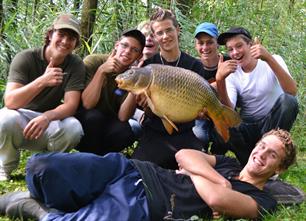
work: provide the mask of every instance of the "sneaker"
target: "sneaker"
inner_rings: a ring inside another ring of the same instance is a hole
[[[7,193],[3,195],[0,196],[0,213],[1,215],[5,215],[6,214],[6,210],[9,204],[10,204],[20,199],[27,198],[31,197],[30,196],[30,194],[27,190],[27,192],[17,191],[18,192],[13,192]]]
[[[48,213],[46,208],[42,205],[36,200],[30,197],[26,198],[23,198],[11,203],[7,206],[6,213],[7,216],[13,219],[15,219],[19,218],[20,220],[29,219],[41,220]]]
[[[276,179],[274,180],[270,179],[264,186],[264,190],[270,193],[276,201],[280,204],[289,205],[294,204],[298,204],[302,203],[305,199],[305,193],[300,189],[282,181],[280,179]]]

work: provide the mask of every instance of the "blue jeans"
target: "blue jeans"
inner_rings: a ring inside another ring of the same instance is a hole
[[[195,120],[195,126],[192,128],[193,132],[198,139],[203,142],[203,146],[206,148],[208,147],[209,141],[209,136],[211,129],[212,131],[213,125],[212,121],[206,120]],[[207,152],[207,149],[206,150]]]
[[[51,153],[49,154],[36,154],[28,161],[26,179],[27,185],[32,197],[43,203],[46,207],[57,209],[58,212],[49,213],[43,220],[106,220],[149,220],[147,200],[141,180],[141,176],[128,160],[122,154],[116,153],[110,153],[104,156],[100,156],[87,153]]]
[[[214,129],[211,134],[213,143],[212,147],[220,152],[217,154],[225,153],[228,149],[235,153],[236,156],[242,165],[245,165],[247,162],[250,154],[258,141],[259,141],[263,134],[273,129],[279,128],[285,130],[290,131],[298,113],[298,103],[296,97],[285,93],[279,97],[270,111],[266,116],[261,119],[248,119],[243,121],[238,128],[230,128],[230,138],[228,142],[224,143],[222,139]]]

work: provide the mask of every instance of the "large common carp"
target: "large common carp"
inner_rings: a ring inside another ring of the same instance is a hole
[[[198,115],[199,111],[203,110],[203,108],[207,108],[207,114],[212,120],[218,132],[226,142],[229,138],[229,133],[228,128],[238,126],[241,121],[238,113],[220,103],[214,92],[207,81],[195,72],[186,69],[164,65],[156,64],[151,64],[141,68],[133,68],[117,76],[116,81],[119,88],[132,92],[136,94],[144,93],[147,98],[148,104],[153,113],[160,117],[165,127],[169,134],[173,133],[173,128],[177,129],[174,123],[182,123],[194,120]]]

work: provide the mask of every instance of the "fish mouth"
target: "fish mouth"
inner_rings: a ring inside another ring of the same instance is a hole
[[[115,80],[117,84],[118,87],[121,88],[122,88],[122,87],[124,84],[124,80],[117,78],[115,78]]]

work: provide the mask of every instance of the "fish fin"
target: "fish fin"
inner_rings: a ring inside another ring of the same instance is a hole
[[[239,114],[235,111],[228,107],[224,105],[222,105],[222,109],[220,114],[216,115],[217,114],[212,114],[208,113],[209,117],[213,120],[215,127],[218,133],[221,135],[225,142],[227,142],[228,141],[230,136],[229,132],[229,128],[232,127],[238,127],[241,122],[241,120]]]
[[[150,93],[149,93],[146,91],[145,90],[145,95],[147,99],[147,100],[148,105],[153,113],[155,111],[155,107],[152,101],[150,95],[149,97]]]
[[[173,133],[173,127],[177,132],[178,130],[178,129],[174,123],[166,116],[164,115],[162,119],[161,119],[164,126],[167,131],[170,135]]]

